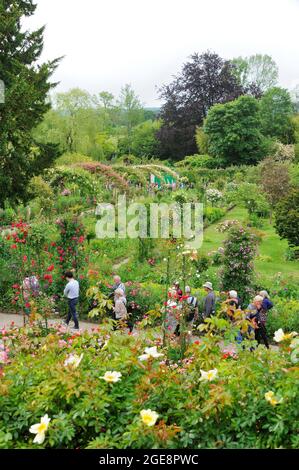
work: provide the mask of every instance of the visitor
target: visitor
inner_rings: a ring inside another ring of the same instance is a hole
[[[115,304],[114,308],[115,318],[117,321],[126,322],[127,324],[128,315],[126,306],[127,302],[124,292],[121,288],[119,288],[115,290],[115,295],[114,300],[115,298]]]
[[[255,331],[255,339],[260,345],[263,339],[263,341],[267,349],[269,349],[269,345],[267,335],[266,329],[266,325],[267,311],[263,307],[263,302],[264,300],[262,296],[259,295],[254,298],[253,303],[249,307],[253,306],[255,310],[249,314],[249,317],[252,321],[253,327]]]
[[[230,290],[228,293],[228,298],[226,302],[230,305],[235,307],[236,308],[241,308],[241,303],[240,299],[236,290]]]
[[[262,305],[263,309],[267,312],[273,308],[273,304],[270,299],[268,292],[265,290],[263,290],[259,292],[259,294],[262,298],[263,296],[263,301]]]
[[[27,305],[29,304],[31,299],[38,296],[40,292],[40,287],[39,282],[37,278],[34,274],[30,276],[27,272],[22,284],[22,289],[23,299],[25,304],[25,311],[26,315],[30,315],[30,307],[26,306]]]
[[[79,325],[78,318],[76,310],[76,306],[79,300],[79,281],[75,280],[72,272],[68,271],[65,275],[66,280],[68,281],[66,286],[64,290],[64,295],[68,300],[68,304],[69,308],[68,315],[66,322],[68,326],[70,321],[73,317],[74,324],[75,326],[74,330],[79,330]]]
[[[211,282],[206,282],[203,286],[203,287],[207,294],[205,298],[204,296],[203,303],[203,308],[202,315],[203,319],[209,318],[210,316],[215,314],[216,295],[215,295],[212,284]]]
[[[122,283],[121,278],[119,275],[115,275],[113,279],[114,281],[114,285],[112,287],[112,295],[115,295],[115,291],[118,289],[121,289],[123,292],[125,296],[126,292],[126,289],[124,284]]]
[[[233,290],[230,290],[227,294],[228,298],[227,299],[224,303],[228,304],[227,314],[231,322],[234,323],[235,321],[235,314],[236,310],[240,309],[240,299],[239,299],[237,291]],[[239,344],[243,341],[243,337],[241,331],[238,331],[236,339]]]
[[[180,283],[178,281],[174,283],[174,288],[176,291],[177,297],[179,301],[182,298],[183,294],[183,293],[180,287]]]
[[[193,323],[198,317],[198,302],[197,298],[191,295],[191,288],[188,286],[186,286],[185,291],[186,301],[189,307],[189,310],[186,318],[187,322]]]

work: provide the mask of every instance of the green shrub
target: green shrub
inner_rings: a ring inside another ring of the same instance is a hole
[[[208,168],[210,169],[217,168],[218,164],[217,160],[209,155],[204,155],[196,154],[194,155],[185,157],[185,159],[177,163],[175,166],[179,168],[189,168],[190,170],[200,168]]]
[[[225,209],[216,207],[205,207],[204,210],[203,217],[205,224],[212,224],[218,221],[224,216],[226,212]]]
[[[92,162],[93,160],[91,157],[77,153],[65,153],[55,161],[55,166],[70,166],[75,164],[78,163]]]
[[[184,358],[179,361],[175,345],[162,349],[159,342],[149,333],[140,332],[137,336],[129,336],[120,332],[112,333],[110,325],[104,325],[100,331],[72,336],[60,327],[45,336],[44,330],[34,325],[19,330],[9,329],[0,331],[0,336],[9,349],[9,363],[5,363],[0,385],[0,447],[9,449],[30,448],[150,449],[257,448],[265,449],[298,448],[299,388],[298,367],[294,367],[287,344],[278,351],[260,347],[253,351],[249,351],[249,345],[238,349],[234,358],[220,348],[218,334],[202,337],[198,343],[190,345]],[[46,413],[51,420],[42,445],[33,444],[34,435],[29,432],[30,427],[39,422]],[[162,358],[139,361],[146,347],[157,345]],[[158,413],[157,421],[150,427],[142,422],[140,412],[148,409]],[[217,368],[217,374],[212,382],[200,380],[202,370],[206,371]],[[108,384],[103,378],[107,371],[115,371],[121,374],[117,382]],[[83,355],[78,367],[67,366],[65,361],[70,358],[70,354]],[[264,395],[269,391],[273,392],[278,404],[270,404]],[[228,323],[221,319],[217,322],[227,328]]]
[[[268,314],[267,325],[267,330],[270,337],[273,336],[274,332],[281,328],[285,331],[295,331],[299,333],[299,301],[294,299],[290,299],[286,300],[276,296],[271,299],[274,304],[274,308],[270,310]]]

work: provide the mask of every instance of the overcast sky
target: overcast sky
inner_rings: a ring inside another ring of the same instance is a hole
[[[105,90],[117,95],[124,83],[131,83],[143,102],[149,106],[159,106],[156,87],[170,81],[172,76],[180,71],[182,65],[193,52],[201,53],[209,49],[226,58],[230,58],[258,53],[271,55],[278,64],[280,71],[280,84],[290,89],[299,82],[299,43],[298,39],[299,13],[299,0],[37,0],[38,7],[35,15],[27,24],[31,29],[46,24],[45,43],[43,59],[49,59],[65,55],[55,75],[55,80],[60,81],[57,91],[66,91],[73,87],[79,87],[94,93]]]

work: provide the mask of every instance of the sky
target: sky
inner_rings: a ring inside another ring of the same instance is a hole
[[[64,57],[54,77],[55,81],[60,81],[56,91],[66,91],[74,87],[79,87],[93,93],[105,91],[118,95],[122,86],[129,82],[146,106],[160,106],[157,89],[163,84],[169,83],[174,75],[178,74],[190,55],[195,52],[201,53],[210,50],[227,59],[239,56],[247,56],[258,53],[269,54],[277,63],[280,71],[279,84],[290,89],[299,83],[299,49],[298,44],[299,0],[36,0],[38,6],[34,17],[25,21],[26,29],[32,29],[46,24],[45,41],[42,59],[47,60],[62,56]]]

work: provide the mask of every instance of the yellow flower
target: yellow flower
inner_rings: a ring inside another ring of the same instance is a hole
[[[203,381],[212,381],[216,378],[218,374],[218,370],[216,369],[214,369],[207,372],[206,372],[202,370],[199,372],[201,372],[201,376],[200,380]]]
[[[40,423],[31,426],[29,430],[30,433],[36,434],[36,435],[33,442],[38,444],[42,444],[44,442],[45,438],[45,432],[47,431],[49,423],[51,419],[50,418],[49,419],[47,413],[46,415],[42,417]]]
[[[277,342],[281,342],[285,340],[290,339],[298,335],[298,333],[297,332],[293,332],[288,334],[285,334],[283,330],[281,328],[275,332],[274,336],[274,340]]]
[[[273,391],[268,391],[270,392],[265,393],[265,397],[266,401],[267,401],[273,406],[274,406],[282,402],[282,399],[278,400],[275,396]]]
[[[100,377],[108,383],[115,383],[121,380],[122,375],[120,372],[112,371],[107,371],[104,376]]]
[[[156,412],[149,409],[147,410],[142,410],[140,413],[142,421],[142,422],[148,426],[154,426],[159,416]]]

